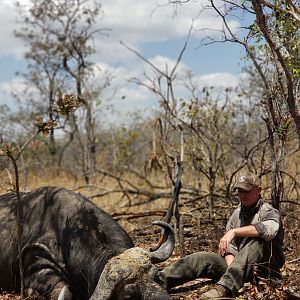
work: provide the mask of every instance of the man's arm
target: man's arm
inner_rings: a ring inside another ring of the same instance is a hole
[[[259,235],[259,234],[255,226],[253,225],[247,225],[249,226],[239,227],[238,227],[231,230],[235,233],[235,237],[258,237]]]
[[[241,227],[237,227],[229,230],[221,239],[219,245],[219,253],[222,257],[223,256],[228,252],[228,248],[231,241],[236,237],[256,237],[260,236],[255,226],[251,225],[247,226]]]

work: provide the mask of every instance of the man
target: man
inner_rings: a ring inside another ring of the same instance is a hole
[[[280,277],[280,269],[283,265],[285,260],[282,248],[283,244],[283,228],[280,213],[269,204],[264,202],[261,197],[261,187],[258,178],[253,174],[248,173],[239,175],[234,189],[237,189],[240,204],[230,217],[226,227],[226,232],[219,242],[219,254],[208,252],[198,252],[187,256],[181,259],[172,265],[167,267],[160,272],[160,278],[165,284],[167,289],[171,288],[197,278],[211,278],[217,282],[215,286],[207,292],[201,295],[200,299],[212,299],[220,297],[235,297],[244,283],[252,280],[253,274],[253,265],[257,265],[257,271],[259,276],[266,277]]]

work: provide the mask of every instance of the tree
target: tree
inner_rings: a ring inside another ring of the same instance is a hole
[[[165,70],[154,65],[134,50],[125,45],[128,49],[136,54],[149,65],[153,75],[145,74],[145,79],[137,78],[132,79],[135,83],[148,89],[158,98],[162,109],[158,114],[155,122],[157,129],[156,137],[160,155],[162,159],[159,159],[167,169],[170,179],[172,172],[172,166],[170,158],[175,158],[180,148],[180,136],[184,134],[185,156],[185,170],[188,169],[188,178],[191,173],[202,183],[195,189],[190,182],[188,191],[182,191],[182,195],[186,192],[189,198],[189,203],[198,201],[207,204],[209,218],[213,220],[215,214],[216,200],[225,199],[231,203],[232,187],[234,183],[234,176],[242,167],[247,167],[253,171],[262,172],[254,161],[259,147],[266,142],[265,135],[256,135],[259,129],[254,126],[257,116],[252,113],[253,109],[230,99],[238,99],[237,91],[227,88],[220,90],[213,87],[199,87],[191,74],[179,75],[177,71],[182,56],[185,50],[188,40],[187,40],[173,68],[165,65]],[[175,87],[182,84],[186,87],[187,93],[184,97],[178,97]],[[250,126],[244,124],[243,119],[248,113]],[[225,189],[220,186],[219,181],[225,182]],[[236,129],[244,127],[241,133]]]
[[[266,54],[270,58],[274,59],[275,71],[279,85],[279,92],[272,96],[278,96],[283,99],[288,110],[295,124],[299,142],[300,140],[300,114],[298,100],[299,95],[300,69],[300,5],[298,1],[286,0],[278,0],[270,2],[262,0],[252,0],[252,6],[256,16],[257,32],[253,33],[257,36],[262,36],[265,40],[268,47]],[[276,100],[274,99],[275,104]]]
[[[274,0],[270,1],[260,0],[224,0],[220,1],[209,0],[209,4],[205,9],[213,9],[223,21],[223,29],[218,32],[218,39],[207,35],[201,42],[207,45],[217,42],[226,42],[237,43],[243,46],[248,56],[256,70],[255,74],[261,78],[257,85],[260,89],[260,96],[257,101],[265,110],[264,120],[268,129],[270,150],[272,154],[272,199],[274,207],[279,207],[280,198],[282,194],[282,180],[280,173],[285,152],[286,138],[293,122],[299,149],[300,141],[300,111],[299,107],[300,83],[300,49],[300,24],[299,19],[300,5],[299,1],[289,0]],[[240,30],[235,31],[230,25],[230,20],[237,20],[241,23]],[[189,0],[184,1],[169,1],[169,3],[176,5],[184,4],[188,5]]]
[[[256,0],[247,1],[243,3],[239,1],[224,1],[225,8],[224,12],[217,8],[213,0],[211,0],[211,4],[223,19],[233,41],[241,44],[244,46],[249,57],[252,61],[263,83],[261,93],[261,97],[260,101],[267,113],[267,117],[264,117],[268,130],[271,155],[272,159],[272,201],[274,206],[278,208],[283,194],[283,180],[280,174],[285,153],[284,148],[287,135],[290,126],[290,120],[292,120],[295,126],[295,131],[298,138],[298,145],[300,142],[300,113],[298,100],[299,94],[300,71],[299,57],[300,35],[298,15],[299,11],[299,3],[291,1],[278,1],[276,0],[271,2]],[[253,13],[255,16],[255,22],[248,27],[248,32],[243,41],[230,31],[227,21],[230,11],[238,9],[244,12]],[[286,17],[291,15],[291,19]]]
[[[28,43],[29,49],[24,57],[29,61],[29,72],[25,76],[32,85],[38,90],[40,95],[39,100],[45,99],[46,106],[44,110],[48,112],[49,119],[59,123],[61,118],[57,113],[57,107],[55,100],[59,95],[71,90],[76,96],[82,105],[84,121],[84,135],[77,115],[71,114],[66,116],[70,127],[70,141],[75,137],[81,150],[82,157],[80,161],[86,182],[90,182],[95,168],[96,160],[96,146],[95,129],[97,125],[94,116],[94,93],[89,88],[88,82],[94,72],[93,65],[88,58],[94,53],[93,38],[95,34],[104,31],[99,29],[94,29],[96,21],[101,12],[101,4],[95,1],[81,0],[68,0],[44,1],[30,0],[29,13],[18,3],[18,7],[23,13],[21,22],[24,26],[15,35]],[[50,150],[52,154],[56,153],[54,138],[54,132],[50,132]]]

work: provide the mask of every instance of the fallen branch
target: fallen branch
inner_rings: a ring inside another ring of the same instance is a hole
[[[163,210],[160,210],[156,211],[151,211],[136,213],[113,213],[112,215],[115,220],[130,220],[134,219],[147,217],[152,216],[162,216],[164,215],[164,211]]]
[[[97,193],[93,195],[89,196],[89,200],[90,199],[101,197],[114,193],[120,193],[134,195],[146,196],[149,200],[134,204],[129,205],[131,206],[136,206],[148,203],[154,201],[158,199],[164,198],[168,198],[170,197],[170,193],[169,192],[161,193],[153,193],[141,190],[136,190],[124,188],[121,188],[119,189],[105,190],[105,191]]]

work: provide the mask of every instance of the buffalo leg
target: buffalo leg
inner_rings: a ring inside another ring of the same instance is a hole
[[[60,295],[62,300],[67,300],[72,299],[72,295],[68,288],[64,286],[68,286],[67,281],[67,275],[64,266],[59,262],[49,253],[47,248],[43,246],[35,244],[35,246],[27,247],[26,252],[23,253],[24,260],[24,278],[25,288],[28,292],[29,295],[38,295],[39,299],[42,299],[44,297],[48,299],[53,299],[57,300]]]

